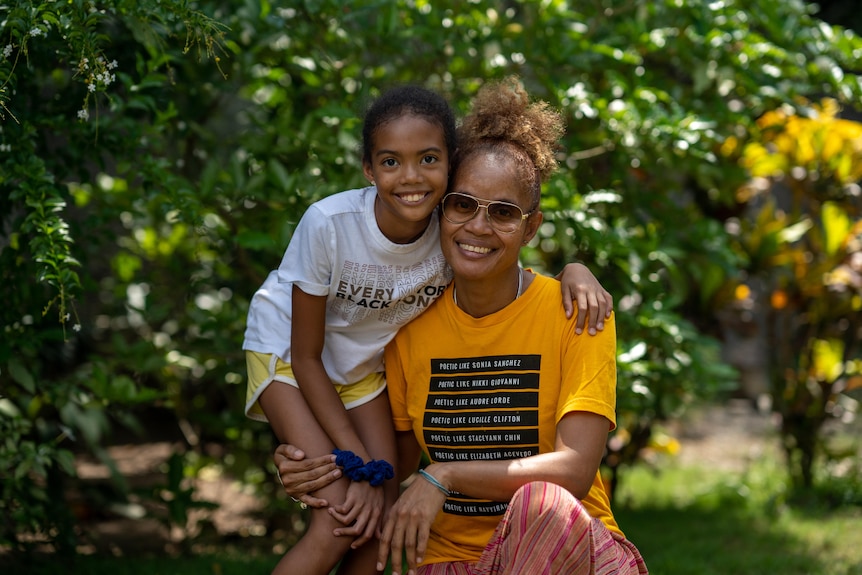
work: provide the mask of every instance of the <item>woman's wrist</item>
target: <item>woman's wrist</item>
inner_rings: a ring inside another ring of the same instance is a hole
[[[451,478],[449,472],[448,474],[449,468],[445,463],[431,463],[422,470],[431,476],[439,485],[438,489],[441,487],[451,493],[453,490],[451,486]]]

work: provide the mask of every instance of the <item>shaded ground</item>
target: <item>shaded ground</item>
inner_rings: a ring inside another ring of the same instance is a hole
[[[767,455],[781,458],[777,424],[774,416],[767,412],[759,412],[753,408],[750,400],[732,400],[721,406],[695,410],[686,417],[684,421],[675,422],[669,426],[671,432],[680,442],[680,450],[677,456],[681,464],[699,464],[733,472],[742,472],[752,461]]]
[[[196,478],[183,480],[182,486],[196,501],[214,504],[198,507],[185,503],[189,519],[186,531],[169,525],[170,501],[175,498],[165,486],[171,455],[183,447],[168,440],[144,444],[123,444],[110,447],[107,451],[115,461],[119,472],[126,478],[133,492],[147,495],[132,495],[130,505],[111,505],[106,513],[92,514],[86,508],[75,509],[86,498],[70,494],[71,504],[78,518],[81,532],[87,542],[79,551],[84,553],[107,552],[117,555],[132,555],[143,552],[161,553],[179,551],[191,540],[197,546],[215,546],[241,538],[246,544],[267,534],[273,527],[267,525],[262,502],[250,487],[222,473],[215,467],[203,468]],[[107,484],[110,472],[106,466],[83,456],[75,462],[79,478],[94,485]]]

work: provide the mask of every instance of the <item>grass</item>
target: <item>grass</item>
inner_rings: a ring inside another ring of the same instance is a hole
[[[279,559],[276,557],[244,557],[238,553],[231,553],[207,556],[159,557],[150,556],[138,557],[79,556],[62,562],[48,559],[34,560],[25,564],[14,565],[7,571],[0,562],[0,572],[12,574],[43,575],[62,573],[69,575],[236,575],[269,574]]]
[[[783,471],[774,462],[762,461],[755,464],[741,477],[698,467],[679,467],[672,464],[654,472],[642,466],[631,470],[623,477],[615,513],[622,528],[641,551],[651,572],[657,575],[749,575],[780,572],[784,575],[862,575],[862,507],[789,506],[784,499]]]
[[[653,575],[742,575],[772,573],[787,575],[862,575],[862,505],[847,505],[829,508],[815,505],[789,506],[785,500],[782,467],[769,459],[755,462],[741,475],[666,462],[656,469],[640,466],[627,470],[623,476],[614,508],[620,526],[643,554]],[[8,569],[0,562],[0,572],[39,575],[60,572],[73,575],[246,575],[253,573],[269,573],[279,558],[275,555],[234,548],[211,553],[178,557],[130,557],[82,556],[61,562],[51,558],[36,560]],[[854,485],[858,492],[862,482],[856,481]]]

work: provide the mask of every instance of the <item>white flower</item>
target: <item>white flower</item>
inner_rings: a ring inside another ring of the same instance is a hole
[[[11,54],[13,50],[13,48],[12,44],[7,44],[5,48],[3,50],[3,57],[8,59]]]
[[[38,37],[39,36],[43,33],[39,28],[35,27],[30,31],[30,36],[34,37]]]
[[[88,88],[89,92],[95,92],[96,88],[96,87],[95,83],[90,83],[89,85],[88,83]]]
[[[64,317],[64,320],[67,321],[70,319],[70,313],[66,313]]]
[[[72,329],[76,332],[80,332],[82,328],[82,327],[80,324],[76,323],[73,327]]]
[[[0,144],[0,152],[10,152],[12,148],[11,149],[11,144]]]
[[[78,110],[77,115],[78,119],[85,121],[88,121],[89,117],[89,113],[87,109],[80,109],[82,110]]]
[[[110,69],[114,69],[118,67],[118,64],[116,60],[114,60],[107,64],[107,68]]]
[[[83,58],[82,63],[82,65],[84,69],[88,69],[89,62],[88,58]]]

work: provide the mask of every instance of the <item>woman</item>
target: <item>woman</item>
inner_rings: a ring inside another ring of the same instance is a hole
[[[598,471],[608,432],[615,426],[615,333],[612,319],[606,322],[604,331],[589,339],[577,338],[573,323],[560,313],[559,282],[519,268],[519,248],[532,240],[543,219],[539,207],[541,182],[557,167],[552,150],[563,129],[560,116],[543,103],[530,104],[521,84],[512,79],[483,87],[462,127],[448,192],[442,203],[441,246],[454,274],[454,281],[426,312],[401,329],[385,351],[386,377],[397,435],[399,469],[415,470],[423,453],[430,462],[402,493],[387,516],[378,551],[378,571],[391,559],[394,574],[400,574],[402,553],[406,556],[408,572],[423,575],[469,575],[482,573],[631,574],[648,572],[642,558],[615,521]]]

